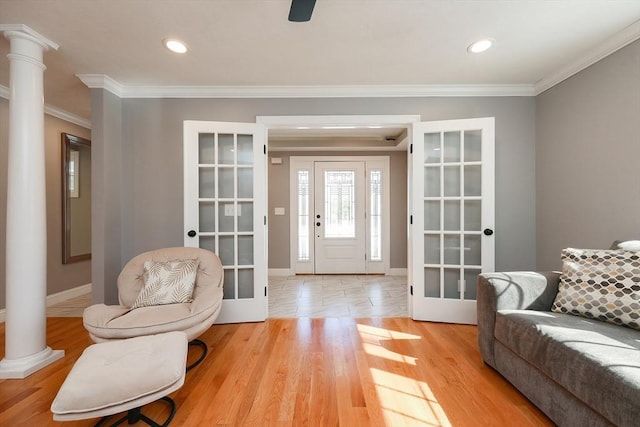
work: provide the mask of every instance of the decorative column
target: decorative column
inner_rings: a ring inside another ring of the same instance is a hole
[[[58,45],[45,38],[25,25],[0,25],[0,30],[10,42],[10,85],[6,242],[6,288],[5,357],[0,363],[0,378],[23,378],[64,356],[64,350],[55,351],[46,346],[46,303],[47,285],[46,281],[47,265],[46,210],[44,124],[43,73],[46,68],[43,62],[43,52],[50,48],[57,49]]]

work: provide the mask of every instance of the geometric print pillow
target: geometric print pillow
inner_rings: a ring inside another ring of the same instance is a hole
[[[190,259],[188,260],[162,262],[146,261],[144,264],[143,287],[131,308],[132,309],[149,306],[191,302],[199,263],[199,259]]]
[[[560,278],[559,289],[552,308],[554,312],[571,314],[599,320],[640,330],[640,252],[620,250],[609,250],[577,249],[569,248],[562,251],[563,270]]]

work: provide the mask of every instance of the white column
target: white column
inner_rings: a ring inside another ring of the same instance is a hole
[[[46,262],[46,210],[44,124],[43,73],[46,68],[43,62],[43,52],[49,48],[58,49],[57,45],[24,25],[2,25],[0,29],[12,45],[8,56],[10,63],[10,88],[6,243],[6,288],[5,357],[0,363],[0,378],[23,378],[64,356],[64,351],[54,351],[46,345]]]

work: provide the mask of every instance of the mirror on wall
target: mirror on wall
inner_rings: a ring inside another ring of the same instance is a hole
[[[89,140],[66,133],[62,133],[62,201],[63,213],[62,218],[63,264],[91,259],[91,144]]]

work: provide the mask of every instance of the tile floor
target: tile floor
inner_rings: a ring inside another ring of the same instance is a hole
[[[362,275],[328,276],[301,275],[286,277],[269,277],[269,317],[276,318],[307,317],[404,317],[408,316],[407,303],[407,285],[406,277],[400,276]]]
[[[303,276],[269,277],[269,318],[317,317],[408,317],[407,302],[406,276],[358,275],[332,276],[301,275]],[[47,317],[81,317],[84,309],[91,304],[91,295],[87,294],[47,307]]]
[[[82,311],[92,303],[92,298],[90,293],[87,293],[47,307],[47,317],[82,317]]]

